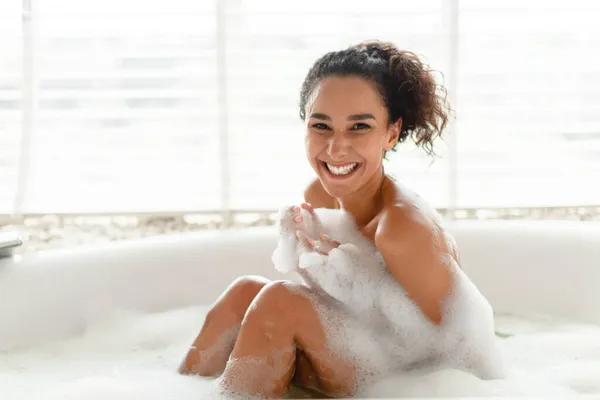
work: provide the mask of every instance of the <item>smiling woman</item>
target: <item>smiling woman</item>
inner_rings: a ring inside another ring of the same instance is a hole
[[[372,87],[356,86],[344,93],[350,97],[340,96],[337,100],[346,101],[356,98],[351,95],[367,96],[362,104],[354,105],[373,108],[373,95],[379,95],[378,103],[385,107],[387,120],[381,120],[381,110],[370,112],[363,111],[347,116],[348,121],[359,121],[367,119],[378,120],[380,124],[386,122],[390,124],[400,122],[399,142],[403,142],[407,137],[412,136],[416,143],[423,146],[428,152],[433,153],[433,142],[445,127],[448,119],[447,114],[446,89],[436,83],[432,71],[413,52],[400,50],[390,43],[374,42],[364,42],[343,51],[327,53],[312,66],[302,86],[300,104],[300,116],[304,121],[308,115],[331,121],[331,117],[318,110],[314,102],[319,96],[319,86],[326,84],[326,78],[353,78],[354,82],[371,83]],[[338,110],[343,109],[347,112],[340,104],[336,104]]]
[[[310,164],[326,186],[330,195],[337,197],[344,192],[346,185],[361,186],[378,174],[383,175],[382,156],[410,137],[432,155],[434,140],[440,135],[448,120],[445,88],[437,85],[431,71],[411,52],[399,50],[390,43],[365,42],[340,52],[331,52],[325,55],[314,64],[303,83],[300,102],[300,116],[307,124],[306,149]]]
[[[371,383],[395,371],[408,370],[424,365],[457,367],[481,378],[496,378],[503,373],[494,344],[493,313],[488,302],[462,272],[454,239],[447,233],[437,212],[409,189],[389,178],[383,170],[384,155],[409,137],[429,152],[447,122],[447,104],[429,69],[413,54],[383,42],[367,42],[323,55],[309,71],[301,89],[300,116],[306,122],[305,144],[306,156],[317,177],[304,191],[305,204],[282,208],[279,220],[280,241],[272,259],[279,272],[297,272],[303,284],[292,281],[272,281],[252,275],[235,280],[214,304],[179,370],[184,374],[219,375],[221,390],[270,398],[285,395],[291,383],[337,397],[359,394]]]
[[[430,319],[438,323],[442,317],[440,304],[450,285],[444,267],[437,266],[436,256],[425,251],[408,255],[402,245],[403,240],[411,240],[410,247],[418,248],[433,240],[426,232],[438,223],[433,212],[427,211],[428,205],[417,199],[411,191],[392,182],[384,171],[383,162],[386,153],[409,138],[432,155],[434,140],[440,136],[447,123],[449,108],[445,97],[446,89],[436,84],[432,71],[413,53],[401,50],[391,43],[370,41],[326,54],[316,61],[308,73],[302,87],[300,103],[300,116],[306,123],[306,152],[308,160],[318,177],[305,194],[306,199],[318,207],[342,209],[351,214],[363,235],[375,242],[395,278],[411,295]],[[398,262],[407,257],[419,264],[430,265],[416,274],[395,268]],[[443,239],[440,252],[458,258],[451,244],[445,243]],[[421,273],[430,274],[428,284],[420,283]]]

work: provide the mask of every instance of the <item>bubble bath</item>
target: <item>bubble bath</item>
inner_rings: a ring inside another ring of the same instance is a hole
[[[61,254],[21,263],[0,265],[0,398],[13,400],[130,399],[139,396],[147,400],[180,399],[215,399],[219,380],[179,375],[176,371],[203,323],[210,303],[233,277],[249,273],[261,273],[273,280],[282,275],[263,261],[274,249],[275,232],[245,231],[239,233],[174,237]],[[483,325],[483,342],[492,340],[503,363],[503,378],[484,379],[448,364],[441,366],[436,363],[394,373],[367,386],[362,393],[363,398],[540,396],[545,397],[585,394],[600,396],[600,326],[541,316],[539,311],[594,322],[598,275],[593,266],[597,265],[596,231],[590,231],[587,243],[579,226],[564,230],[538,225],[522,235],[522,227],[487,225],[470,231],[456,226],[467,270],[508,314],[490,314],[485,302],[475,301],[473,312],[481,311],[487,316]],[[378,307],[381,315],[392,321],[413,315],[409,304],[398,308],[398,315],[382,306],[381,300],[390,296],[390,288],[373,293],[372,301],[361,301],[355,292],[370,290],[353,280],[344,280],[344,275],[313,274],[313,283],[350,302],[360,314]],[[364,329],[364,320],[346,319],[358,323],[351,328],[351,348],[357,349],[381,346]],[[324,266],[322,256],[305,255],[301,263],[306,273]],[[278,251],[273,254],[277,267],[284,273],[291,253]],[[349,229],[331,233],[331,237],[343,241]],[[534,286],[539,281],[537,270],[548,274],[543,285]],[[386,327],[392,332],[403,335],[404,325]],[[364,357],[366,363],[384,364],[381,360]],[[353,263],[341,263],[335,267],[353,269]],[[470,285],[465,284],[465,293],[477,296]],[[358,244],[356,257],[364,257],[364,249]],[[62,280],[48,286],[49,278],[57,276]],[[307,397],[305,392],[292,390],[294,396]],[[342,283],[355,290],[338,290]],[[489,257],[491,249],[500,252],[499,256]],[[242,259],[249,263],[243,267],[235,263]]]
[[[202,395],[215,390],[215,379],[180,376],[175,372],[209,307],[192,307],[160,313],[143,314],[123,313],[115,314],[88,327],[84,332],[62,340],[44,344],[25,350],[0,353],[0,398],[15,400],[105,400],[131,400],[134,396],[150,400],[163,400],[169,398],[196,400]],[[378,383],[368,390],[364,396],[374,398],[425,397],[555,396],[581,394],[600,394],[600,327],[582,324],[574,324],[552,318],[533,317],[523,318],[505,315],[496,317],[496,327],[502,337],[497,337],[499,348],[506,362],[508,373],[503,380],[480,380],[472,375],[452,369],[399,375]]]

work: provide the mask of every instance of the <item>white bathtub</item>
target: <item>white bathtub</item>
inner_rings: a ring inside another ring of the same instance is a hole
[[[84,334],[88,328],[108,319],[121,312],[161,315],[166,311],[210,304],[235,277],[246,274],[256,274],[275,279],[285,278],[272,268],[270,257],[276,242],[274,227],[171,235],[84,248],[45,252],[20,258],[0,260],[0,355],[0,398],[11,400],[32,392],[14,384],[9,389],[1,383],[9,378],[34,381],[52,368],[52,360],[61,360],[59,344]],[[497,313],[522,316],[550,315],[582,323],[600,325],[600,224],[578,222],[466,221],[451,223],[447,226],[455,236],[460,250],[463,268],[491,303]],[[35,358],[36,349],[53,352],[56,358],[45,357],[47,369],[38,370],[25,362]],[[202,323],[202,319],[188,322],[185,343],[192,340]],[[61,384],[62,395],[48,398],[76,398],[84,393],[65,389],[69,384],[64,380]],[[175,370],[179,360],[173,355],[162,365]],[[123,386],[117,385],[104,395],[113,397]],[[103,384],[97,383],[95,392],[101,398]],[[35,399],[46,398],[47,391],[41,389]],[[170,349],[183,356],[185,349],[183,344],[180,349]],[[79,371],[78,380],[84,379],[86,373]],[[600,387],[600,362],[597,380]],[[194,398],[183,394],[177,398]],[[596,353],[600,361],[600,346]]]

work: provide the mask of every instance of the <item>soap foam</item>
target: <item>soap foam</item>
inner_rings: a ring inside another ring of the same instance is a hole
[[[283,382],[286,375],[293,371],[295,360],[294,354],[296,351],[296,346],[277,349],[268,358],[246,356],[238,358],[230,358],[227,364],[226,373],[217,379],[216,391],[219,397],[224,398],[244,399],[251,398],[263,398],[275,392],[285,392],[285,387],[277,387],[278,382]],[[249,395],[247,388],[253,388],[257,391]],[[232,379],[229,382],[224,379],[226,376]]]
[[[215,395],[218,391],[217,380],[179,375],[176,371],[181,360],[196,335],[209,308],[205,306],[153,314],[134,314],[124,313],[98,321],[83,334],[23,350],[0,353],[0,398],[15,400],[106,400],[130,400],[135,397],[151,400],[177,399],[188,400],[229,398]],[[481,380],[472,374],[449,368],[441,370],[417,370],[396,374],[372,385],[364,391],[364,397],[381,398],[408,397],[533,396],[550,397],[576,393],[600,395],[600,326],[572,324],[549,318],[520,318],[500,315],[496,317],[496,326],[507,338],[498,340],[500,349],[507,362],[509,372],[504,380]]]
[[[332,347],[369,372],[358,377],[364,383],[361,387],[368,386],[368,379],[380,379],[399,371],[405,371],[426,366],[462,370],[487,379],[499,378],[504,374],[503,363],[496,346],[493,311],[490,305],[450,256],[442,253],[442,262],[448,267],[453,279],[453,290],[446,300],[442,324],[438,327],[428,320],[390,273],[373,243],[359,233],[351,216],[340,210],[315,209],[322,231],[342,244],[324,256],[295,241],[293,216],[288,208],[281,211],[279,225],[280,240],[273,261],[277,270],[291,270],[294,266],[307,285],[325,295],[315,304]],[[447,237],[439,220],[435,222],[438,239]],[[311,216],[304,213],[303,219],[314,226]]]
[[[509,334],[507,339],[494,338],[494,319],[489,306],[459,268],[448,260],[457,285],[448,303],[445,330],[440,332],[428,325],[416,307],[404,298],[395,283],[388,278],[373,246],[358,234],[351,221],[337,211],[320,213],[330,236],[344,244],[328,258],[313,254],[300,260],[304,253],[293,247],[296,240],[285,242],[274,261],[288,263],[289,273],[302,264],[302,272],[319,271],[312,283],[327,278],[319,295],[322,300],[325,290],[338,291],[337,296],[356,306],[351,308],[335,301],[315,300],[316,307],[322,318],[337,352],[353,359],[363,380],[361,395],[368,397],[504,396],[531,395],[547,396],[580,393],[600,393],[600,327],[561,325],[554,321],[537,321],[499,317],[501,331]],[[232,397],[219,380],[177,375],[177,367],[199,329],[208,307],[148,315],[123,313],[97,319],[83,334],[26,350],[0,353],[0,398],[49,400],[92,399],[128,400],[136,396],[149,400],[169,398],[188,399],[228,399]],[[508,372],[503,379],[484,380],[465,370],[471,368],[483,375],[495,375],[501,361],[493,354],[497,349],[507,361]],[[418,350],[424,339],[438,345],[438,352],[430,353]],[[489,349],[489,355],[481,365],[473,365],[473,355],[480,354],[482,349]],[[395,370],[399,358],[403,367],[411,359],[416,358],[426,362],[410,364],[409,370]],[[373,376],[369,373],[379,368],[388,376]],[[369,295],[372,301],[361,301],[360,293]],[[364,279],[347,279],[360,276],[364,273]],[[298,265],[289,261],[296,256]]]

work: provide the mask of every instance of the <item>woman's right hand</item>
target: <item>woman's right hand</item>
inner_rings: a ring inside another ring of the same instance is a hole
[[[334,248],[338,247],[340,243],[328,237],[319,218],[311,204],[307,203],[302,203],[300,207],[292,207],[292,219],[296,227],[295,234],[299,242],[309,251],[315,251],[323,255],[327,255]],[[310,220],[306,221],[304,217],[301,213],[302,208],[308,212]]]

